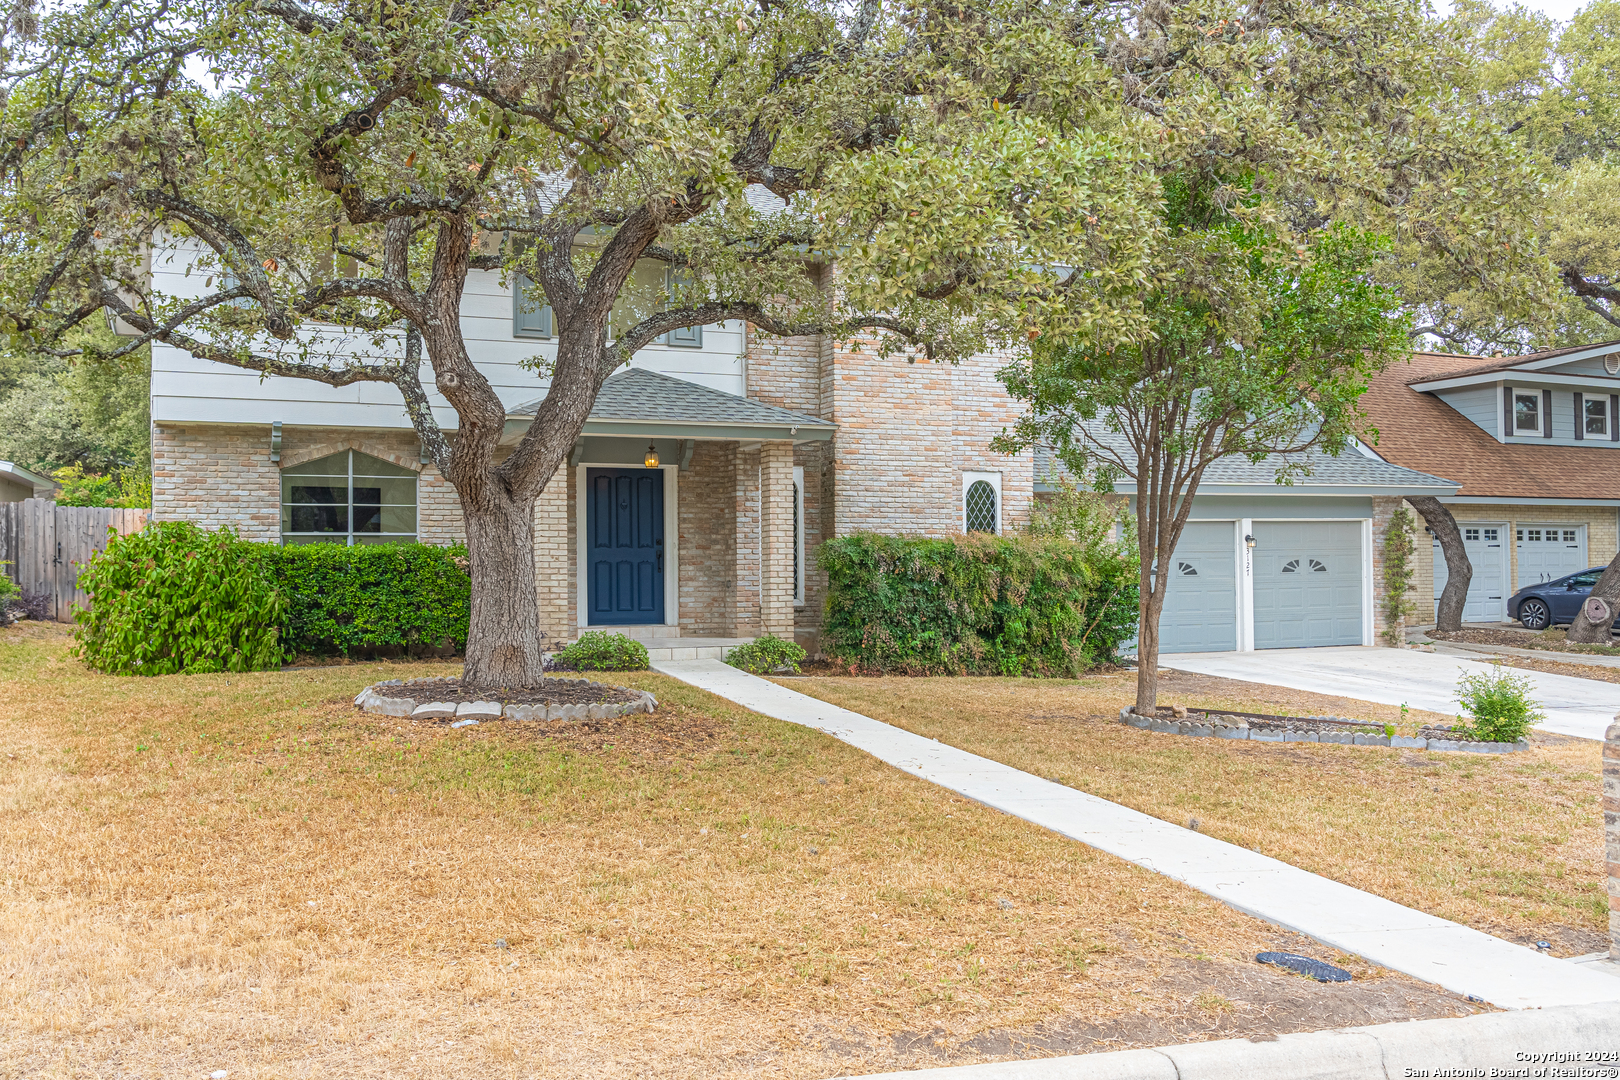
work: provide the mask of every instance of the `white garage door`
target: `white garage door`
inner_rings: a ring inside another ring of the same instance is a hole
[[[1462,618],[1464,622],[1494,622],[1504,620],[1506,591],[1504,585],[1507,575],[1504,556],[1505,525],[1460,524],[1460,529],[1472,571],[1468,593]],[[1433,541],[1435,594],[1436,606],[1449,578],[1449,572],[1438,538]]]
[[[1518,589],[1548,581],[1588,568],[1584,527],[1519,525],[1517,529]]]
[[[1361,644],[1363,640],[1362,617],[1363,596],[1361,526],[1359,522],[1256,522],[1252,525],[1256,543],[1254,554],[1254,628],[1256,649]]]
[[[1236,522],[1188,522],[1171,561],[1160,623],[1160,652],[1228,651],[1237,649],[1236,612],[1237,575],[1236,556]]]

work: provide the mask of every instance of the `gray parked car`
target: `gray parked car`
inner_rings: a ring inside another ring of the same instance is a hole
[[[1571,624],[1606,567],[1599,566],[1522,589],[1508,601],[1508,612],[1527,629],[1542,630],[1550,626]]]

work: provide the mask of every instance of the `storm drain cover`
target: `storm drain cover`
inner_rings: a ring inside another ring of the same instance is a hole
[[[1353,978],[1348,971],[1312,958],[1296,954],[1280,952],[1262,952],[1255,957],[1259,963],[1275,965],[1300,974],[1308,976],[1320,982],[1348,982]]]

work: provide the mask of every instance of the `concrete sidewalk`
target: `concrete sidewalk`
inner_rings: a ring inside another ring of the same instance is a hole
[[[1488,662],[1403,649],[1351,646],[1301,649],[1277,649],[1242,652],[1168,654],[1160,657],[1160,667],[1320,693],[1456,715],[1459,707],[1455,698],[1459,674],[1492,670]],[[1515,668],[1514,674],[1526,676],[1535,686],[1536,699],[1548,715],[1540,730],[1601,741],[1620,707],[1620,684]]]
[[[1189,885],[1244,912],[1384,966],[1508,1009],[1620,1001],[1620,978],[1567,963],[1299,869],[1279,861],[831,705],[712,660],[655,662],[654,669],[765,715],[819,730],[906,772]]]
[[[1620,1009],[1589,1005],[1380,1025],[1278,1036],[1274,1041],[1224,1040],[1155,1048],[868,1075],[864,1080],[1285,1080],[1383,1080],[1419,1076],[1556,1076],[1552,1069],[1563,1068],[1565,1076],[1613,1076],[1620,1045]]]

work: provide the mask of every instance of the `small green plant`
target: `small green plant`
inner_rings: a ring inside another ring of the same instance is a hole
[[[74,609],[76,654],[95,670],[118,675],[160,675],[277,669],[283,660],[280,629],[287,606],[267,572],[261,546],[240,540],[232,529],[207,532],[190,522],[164,522],[125,536],[112,535],[108,548],[98,554],[79,572],[79,585],[90,597],[90,607]]]
[[[20,597],[21,593],[17,586],[5,575],[4,568],[12,564],[8,562],[0,562],[0,626],[8,625],[14,618],[9,602]]]
[[[586,631],[574,642],[553,656],[549,665],[556,670],[593,671],[618,671],[647,670],[650,665],[648,653],[643,644],[622,634],[604,631]]]
[[[1469,719],[1458,718],[1462,725],[1461,733],[1472,739],[1489,742],[1515,742],[1524,738],[1532,725],[1546,716],[1530,697],[1534,685],[1527,676],[1515,675],[1498,663],[1490,673],[1466,674],[1459,679],[1458,701],[1469,714]]]
[[[806,657],[806,651],[796,644],[767,634],[750,643],[732,649],[725,655],[725,663],[754,674],[763,674],[787,669],[794,673],[799,671],[799,665]]]

